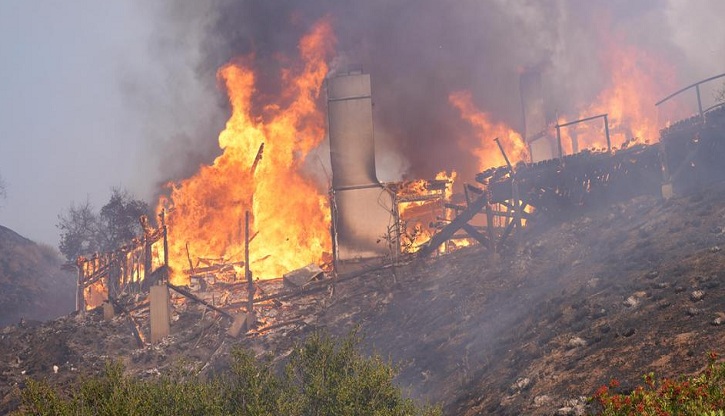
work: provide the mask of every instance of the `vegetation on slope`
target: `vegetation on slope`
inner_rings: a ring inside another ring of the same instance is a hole
[[[681,378],[676,380],[667,378],[657,381],[654,373],[648,373],[643,376],[644,385],[636,387],[633,391],[626,393],[615,393],[620,386],[618,380],[614,379],[606,386],[601,386],[594,395],[593,401],[601,407],[601,416],[651,415],[717,415],[722,416],[725,408],[725,363],[716,363],[717,354],[711,352],[709,355],[710,363],[702,373],[694,377]]]
[[[165,415],[224,415],[228,414],[259,415],[440,415],[440,408],[419,407],[410,399],[404,397],[401,390],[393,382],[396,370],[377,355],[365,359],[358,351],[360,339],[354,332],[338,342],[325,334],[315,333],[293,351],[282,375],[277,374],[268,360],[258,360],[248,352],[240,349],[233,350],[229,370],[208,380],[202,380],[189,371],[180,370],[174,375],[145,380],[125,376],[121,364],[109,364],[102,375],[87,379],[65,396],[43,381],[30,381],[22,393],[23,407],[16,415],[118,415],[122,414]]]

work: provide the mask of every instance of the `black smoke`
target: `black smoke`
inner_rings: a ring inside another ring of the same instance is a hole
[[[259,78],[257,88],[261,97],[278,95],[280,86],[279,72],[294,63],[299,39],[321,18],[330,17],[337,38],[336,57],[331,63],[335,72],[359,66],[372,76],[376,138],[383,147],[399,155],[411,177],[430,177],[442,169],[456,169],[464,180],[473,177],[477,168],[471,149],[478,141],[471,128],[448,102],[448,94],[460,90],[471,91],[476,105],[492,117],[522,131],[522,120],[518,84],[521,71],[537,67],[542,73],[548,115],[565,114],[590,103],[609,81],[599,51],[606,38],[617,34],[618,38],[670,59],[680,73],[692,68],[675,41],[671,3],[678,0],[613,1],[601,0],[582,1],[550,0],[533,1],[477,0],[347,0],[209,1],[185,5],[174,2],[161,9],[170,27],[183,36],[191,32],[199,53],[194,68],[196,79],[209,94],[216,94],[215,123],[199,119],[199,137],[189,140],[184,158],[174,158],[194,167],[211,160],[217,150],[214,146],[222,119],[228,112],[223,91],[214,91],[216,69],[235,58],[252,56]],[[189,145],[197,140],[211,145]],[[182,171],[168,172],[172,177]]]

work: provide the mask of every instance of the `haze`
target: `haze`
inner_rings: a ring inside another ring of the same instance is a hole
[[[591,40],[572,29],[593,27],[587,19],[598,19],[600,15],[583,9],[600,7],[610,12],[611,27],[622,31],[632,43],[669,55],[683,85],[725,71],[725,30],[719,21],[725,13],[725,3],[719,0],[699,1],[620,1],[476,2],[404,1],[334,2],[323,0],[257,4],[253,2],[125,2],[4,0],[0,6],[0,174],[7,185],[7,196],[0,209],[0,223],[34,240],[57,245],[57,215],[72,203],[88,200],[98,209],[106,202],[113,186],[123,187],[152,203],[162,181],[187,175],[216,155],[216,134],[223,126],[226,113],[223,94],[216,89],[214,71],[220,64],[253,48],[262,60],[293,48],[303,25],[328,11],[334,15],[341,62],[360,64],[373,75],[376,104],[376,132],[388,159],[378,167],[399,175],[408,168],[413,175],[425,175],[442,168],[455,168],[465,149],[453,151],[435,140],[461,122],[440,96],[455,88],[471,89],[481,108],[513,125],[519,120],[517,95],[515,69],[548,61],[551,71],[571,76],[573,63],[582,64],[576,49]],[[575,77],[566,78],[568,98],[597,88],[589,76]],[[412,155],[410,149],[428,150]]]

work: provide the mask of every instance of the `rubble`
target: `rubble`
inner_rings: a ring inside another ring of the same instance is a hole
[[[157,344],[138,347],[127,316],[134,315],[141,335],[150,334],[148,305],[143,297],[133,300],[137,304],[106,322],[100,308],[41,324],[28,321],[0,329],[0,413],[7,412],[14,401],[13,388],[31,377],[53,376],[51,382],[67,387],[80,377],[99,373],[110,358],[122,360],[129,374],[144,378],[170,373],[181,361],[203,375],[224,370],[227,353],[237,345],[282,362],[298,341],[321,327],[339,336],[359,326],[366,351],[376,351],[400,366],[398,381],[417,400],[442,403],[447,414],[523,414],[539,416],[580,411],[582,403],[565,402],[567,398],[590,394],[614,377],[636,385],[644,372],[652,371],[664,377],[697,371],[705,362],[705,352],[725,343],[725,334],[718,328],[725,316],[686,316],[692,290],[707,290],[707,311],[725,311],[724,285],[706,288],[720,274],[725,262],[707,251],[718,236],[681,226],[700,204],[725,204],[725,187],[708,192],[699,202],[675,197],[666,204],[656,197],[643,197],[587,214],[588,223],[573,227],[568,223],[531,231],[531,241],[541,242],[534,255],[527,251],[502,253],[496,265],[489,264],[483,246],[466,248],[441,257],[373,269],[337,277],[334,293],[327,291],[333,278],[310,282],[304,288],[286,286],[282,279],[257,281],[254,307],[257,325],[232,337],[226,334],[234,322],[220,311],[244,312],[248,294],[246,283],[208,282],[206,290],[192,292],[208,306],[172,290],[170,335]],[[650,243],[643,246],[637,230],[644,218],[663,218],[651,230]],[[716,214],[701,218],[703,228],[722,221]],[[622,306],[622,300],[632,297],[640,303],[635,308]],[[653,288],[652,283],[668,283],[667,287]],[[656,278],[648,277],[654,268],[659,272]]]
[[[587,341],[579,337],[574,337],[569,340],[567,344],[570,348],[583,347],[587,346]]]
[[[695,290],[690,294],[690,298],[692,302],[698,302],[704,299],[706,293],[702,290]]]
[[[309,264],[303,268],[292,271],[283,276],[283,280],[285,284],[295,288],[304,288],[310,283],[323,277],[325,272],[316,264]]]

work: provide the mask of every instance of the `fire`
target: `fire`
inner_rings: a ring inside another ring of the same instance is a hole
[[[626,43],[622,35],[608,37],[603,46],[601,60],[604,66],[604,72],[608,77],[606,87],[598,95],[593,103],[579,112],[578,119],[601,114],[608,114],[611,141],[613,147],[621,148],[633,143],[645,143],[658,141],[660,128],[657,111],[654,104],[659,98],[676,89],[678,84],[675,70],[666,60],[648,51]],[[571,152],[571,135],[576,135],[580,149],[589,148],[606,149],[606,139],[602,119],[562,129],[562,144],[567,154]],[[559,120],[560,125],[565,121]]]
[[[250,68],[239,62],[228,63],[218,71],[218,78],[226,87],[232,112],[225,129],[219,136],[219,145],[223,152],[211,165],[201,167],[193,177],[169,185],[170,195],[159,200],[160,207],[168,209],[169,262],[174,274],[171,279],[180,285],[187,282],[181,270],[188,268],[192,257],[221,257],[228,261],[244,260],[244,219],[246,210],[250,212],[250,267],[256,279],[275,278],[290,270],[321,261],[323,253],[331,249],[329,232],[330,216],[327,197],[303,171],[302,166],[307,154],[324,139],[324,117],[317,107],[317,100],[328,69],[326,61],[334,46],[334,38],[329,20],[322,20],[298,43],[302,69],[286,69],[280,78],[285,91],[279,101],[264,103],[263,114],[254,114],[252,101],[260,99],[255,93],[255,74]]]
[[[460,111],[461,117],[475,127],[480,144],[472,151],[477,157],[480,171],[490,167],[505,165],[505,161],[494,139],[498,137],[512,165],[528,159],[528,150],[520,134],[503,123],[491,121],[488,115],[477,108],[473,103],[471,93],[467,91],[458,91],[449,95],[449,102]]]
[[[435,181],[428,181],[423,179],[405,182],[399,185],[396,193],[398,200],[397,208],[400,220],[401,248],[402,252],[411,253],[418,251],[420,247],[429,241],[436,231],[435,222],[451,220],[451,214],[448,209],[444,208],[444,203],[449,202],[452,195],[452,187],[457,175],[453,170],[449,176],[445,170],[436,174]]]
[[[457,172],[453,169],[449,175],[445,170],[436,174],[435,179],[439,181],[446,181],[447,185],[444,191],[445,200],[450,200],[453,194],[453,184],[457,177]]]

